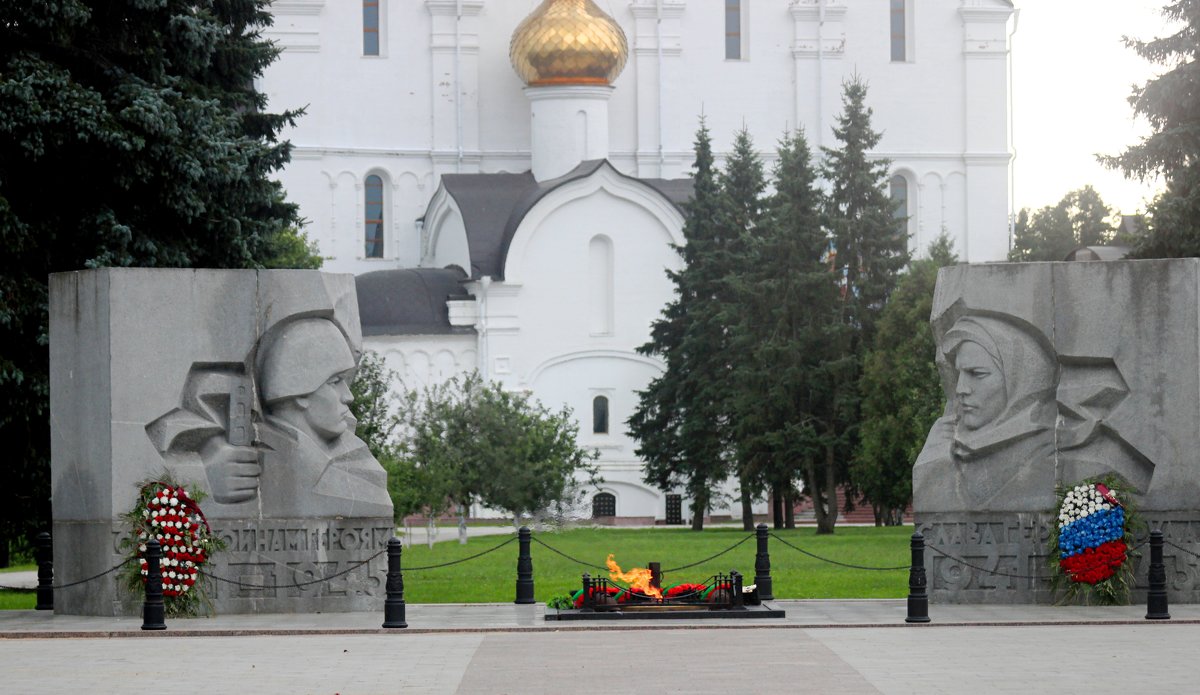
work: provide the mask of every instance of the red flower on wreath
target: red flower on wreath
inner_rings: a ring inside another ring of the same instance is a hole
[[[144,527],[138,534],[140,541],[137,547],[142,582],[148,582],[148,563],[144,556],[147,551],[146,540],[152,537],[160,542],[162,553],[160,569],[164,597],[175,597],[189,591],[196,582],[200,568],[206,561],[204,546],[211,542],[211,529],[203,513],[184,488],[153,481],[146,486],[160,488],[150,495],[142,512]]]
[[[1094,548],[1089,548],[1075,555],[1060,559],[1060,568],[1074,581],[1093,585],[1114,575],[1126,560],[1127,546],[1122,539],[1104,543]]]

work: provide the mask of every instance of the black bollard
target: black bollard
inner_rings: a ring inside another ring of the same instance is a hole
[[[393,537],[387,544],[388,567],[386,583],[385,618],[382,628],[407,628],[406,617],[406,606],[404,598],[404,589],[401,565],[402,543],[398,538]]]
[[[147,543],[147,550],[145,554],[148,573],[145,588],[145,596],[143,608],[143,619],[142,630],[165,630],[167,626],[164,621],[165,611],[160,564],[162,556],[159,540],[151,538]]]
[[[53,577],[53,552],[51,535],[47,532],[41,532],[35,537],[35,557],[38,567],[38,584],[36,594],[37,601],[34,610],[53,610],[54,606]]]
[[[756,529],[757,537],[757,550],[755,562],[755,580],[754,580],[760,600],[774,600],[772,581],[770,574],[770,561],[768,549],[768,542],[769,530],[767,524],[759,524]]]
[[[519,552],[517,566],[516,595],[515,604],[531,604],[535,603],[532,559],[530,554],[531,532],[527,527],[521,527],[518,534],[519,538]]]
[[[1166,587],[1166,573],[1163,555],[1164,537],[1161,530],[1152,530],[1150,536],[1151,560],[1148,573],[1149,587],[1147,598],[1147,613],[1144,619],[1153,620],[1171,619],[1168,610],[1168,599]]]
[[[926,590],[926,572],[924,562],[924,539],[922,533],[916,532],[911,536],[911,562],[909,582],[909,593],[907,603],[907,615],[905,621],[909,623],[927,623],[931,621],[928,612],[928,598]]]

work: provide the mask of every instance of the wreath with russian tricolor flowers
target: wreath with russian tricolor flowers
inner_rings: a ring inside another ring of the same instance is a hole
[[[1056,592],[1062,591],[1062,602],[1082,601],[1089,603],[1094,599],[1100,603],[1112,605],[1128,605],[1133,569],[1131,554],[1135,528],[1139,521],[1131,506],[1132,494],[1119,479],[1110,476],[1103,479],[1086,481],[1072,487],[1060,489],[1058,494],[1057,523],[1053,524],[1050,541],[1051,551],[1052,582]]]
[[[198,503],[206,496],[200,491],[189,493],[185,487],[169,479],[144,481],[140,486],[138,498],[132,510],[123,516],[129,525],[129,534],[122,542],[122,548],[127,552],[130,561],[125,570],[126,585],[132,591],[140,596],[148,579],[147,544],[152,538],[159,541],[162,553],[160,564],[165,610],[169,617],[196,615],[204,608],[212,608],[205,596],[203,577],[199,571],[211,558],[213,553],[224,548],[224,543],[214,534]]]

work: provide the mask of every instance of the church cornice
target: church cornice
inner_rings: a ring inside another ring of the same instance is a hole
[[[456,16],[461,6],[462,16],[478,16],[482,11],[484,3],[483,0],[425,0],[425,4],[430,14],[434,16]]]
[[[686,3],[682,0],[663,0],[661,4],[652,0],[636,0],[630,4],[630,9],[634,17],[638,19],[657,19],[660,6],[663,20],[676,20],[682,17],[686,9]]]
[[[270,4],[269,9],[270,13],[275,16],[294,15],[319,15],[322,11],[325,4],[325,0],[276,0]]]

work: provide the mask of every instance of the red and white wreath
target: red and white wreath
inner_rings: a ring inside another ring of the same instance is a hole
[[[151,538],[159,540],[163,555],[160,566],[164,598],[177,597],[191,592],[198,579],[200,568],[208,561],[214,548],[214,539],[209,525],[200,508],[183,487],[155,481],[142,487],[141,506],[142,523],[137,533],[137,552],[143,584],[148,581],[147,544]]]

